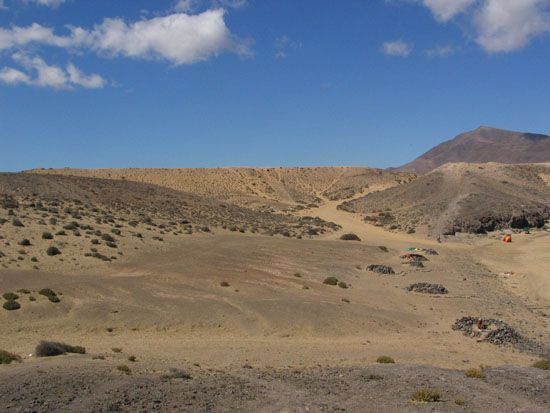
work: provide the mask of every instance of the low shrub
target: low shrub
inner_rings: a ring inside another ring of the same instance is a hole
[[[10,364],[13,362],[19,362],[21,361],[21,357],[15,354],[11,353],[8,352],[4,350],[0,350],[0,364]]]
[[[4,302],[3,307],[5,310],[12,311],[17,310],[21,308],[20,304],[17,301],[13,300],[9,300]]]
[[[348,287],[347,283],[343,282],[344,281],[339,281],[338,284],[339,287],[345,289],[349,288]]]
[[[386,364],[394,364],[395,362],[395,361],[392,357],[386,356],[379,356],[376,361],[377,363]]]
[[[118,348],[117,347],[110,349],[115,353],[120,353],[122,352],[122,348]]]
[[[544,359],[536,362],[532,365],[533,367],[544,370],[550,370],[550,359]]]
[[[230,287],[230,284],[228,282],[224,281],[223,280],[220,284],[221,287]]]
[[[52,247],[54,246],[50,247],[49,247],[46,252],[48,256],[53,256],[60,255],[61,253],[61,251],[56,247]]]
[[[32,245],[29,239],[23,239],[17,243],[21,246],[30,246]]]
[[[20,297],[18,295],[12,292],[7,292],[2,295],[3,298],[8,301],[16,300]]]
[[[192,376],[184,370],[175,368],[170,368],[170,373],[162,376],[162,378],[167,379],[185,379],[187,380],[192,379]]]
[[[30,294],[31,292],[30,290],[26,289],[22,288],[24,289],[20,289],[16,291],[19,293],[24,294]]]
[[[119,365],[118,367],[117,365],[117,370],[127,375],[130,375],[131,373],[131,369],[126,365]]]
[[[330,277],[328,277],[322,282],[327,285],[336,286],[338,283],[339,282],[337,278],[332,276]]]
[[[471,368],[465,371],[466,378],[467,377],[471,378],[475,378],[482,379],[486,377],[486,376],[483,370],[481,369]]]
[[[441,397],[440,393],[437,389],[429,388],[421,389],[414,392],[411,396],[411,400],[415,402],[429,403],[430,402],[436,402],[440,401]]]
[[[68,353],[85,354],[87,350],[83,347],[79,346],[73,346],[65,343],[45,341],[41,341],[38,345],[35,350],[35,355],[38,357],[49,357],[61,355]]]
[[[346,233],[348,234],[343,234],[340,238],[341,240],[352,241],[361,241],[361,240],[356,234],[352,233]]]
[[[42,235],[42,239],[46,240],[50,240],[54,238],[53,236],[54,235],[49,232],[43,232]]]
[[[128,357],[128,361],[132,362],[136,362],[137,360],[136,356],[131,355],[131,356]]]

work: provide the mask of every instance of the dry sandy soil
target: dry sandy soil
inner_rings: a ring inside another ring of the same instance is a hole
[[[369,193],[364,197],[358,197],[343,203],[342,208],[348,211],[363,213],[370,222],[391,230],[404,231],[418,231],[436,236],[440,234],[454,234],[458,232],[479,233],[509,228],[542,227],[545,221],[550,219],[550,164],[528,164],[506,165],[493,163],[479,164],[458,163],[444,165],[406,184],[383,191]]]
[[[490,235],[450,237],[441,244],[418,235],[392,232],[365,222],[362,215],[337,209],[340,203],[316,191],[319,202],[282,215],[221,203],[217,200],[147,184],[77,177],[26,174],[0,178],[2,191],[19,202],[0,209],[0,218],[7,220],[0,228],[0,250],[7,256],[0,259],[0,293],[17,292],[21,309],[13,311],[0,310],[3,331],[0,348],[22,356],[22,362],[0,367],[0,410],[7,411],[454,411],[548,411],[550,372],[528,367],[549,354],[545,348],[550,342],[550,296],[549,269],[550,233],[541,230],[515,236],[512,245]],[[454,321],[465,316],[501,319],[544,350],[527,352],[516,346],[499,346],[467,336],[452,329]],[[42,359],[33,355],[39,340],[61,341],[86,347],[87,355],[71,355]],[[420,268],[409,265],[399,257],[412,247],[437,249]],[[440,402],[421,404],[409,400],[415,390],[434,387],[442,394]],[[442,284],[449,294],[435,295],[408,292],[405,287],[420,282]],[[41,240],[42,231],[56,232],[72,221],[79,222],[80,237],[70,231],[51,240]],[[295,236],[250,231],[256,225],[288,227]],[[226,218],[248,222],[244,233],[217,226]],[[485,379],[465,377],[464,369],[485,365]],[[372,264],[391,266],[396,274],[385,275],[366,270]],[[56,291],[61,302],[53,303],[37,292],[45,287]],[[166,378],[172,367],[189,372],[191,379]],[[297,225],[324,230],[298,238]],[[97,231],[114,237],[117,248],[108,247]],[[58,245],[62,255],[50,257],[44,251],[49,245]],[[395,358],[395,365],[375,364],[382,354]],[[92,247],[114,261],[85,256]],[[331,275],[344,283],[333,287],[322,282]],[[46,203],[54,198],[61,203],[56,215]],[[353,232],[361,241],[342,241],[340,235]],[[16,245],[28,233],[32,246]],[[83,199],[95,185],[101,185],[93,197]],[[370,190],[364,186],[353,197],[364,196]],[[13,226],[13,218],[21,219],[25,227]],[[191,222],[182,225],[178,210]],[[170,209],[161,200],[167,196],[171,197]],[[127,364],[131,375],[117,369]],[[46,211],[36,207],[39,197]],[[48,222],[53,216],[59,221],[54,226]]]
[[[387,188],[411,181],[415,174],[370,168],[350,167],[279,168],[227,168],[205,169],[70,169],[38,169],[27,172],[38,174],[66,175],[131,181],[154,184],[167,188],[211,197],[238,205],[255,208],[284,209],[316,205],[325,197],[334,200],[348,199],[367,190]]]

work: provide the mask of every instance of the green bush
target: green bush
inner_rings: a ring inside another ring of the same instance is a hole
[[[13,362],[19,362],[21,361],[21,357],[15,354],[11,353],[8,352],[4,350],[0,350],[0,364],[10,364]]]
[[[465,373],[466,377],[473,378],[477,378],[482,379],[486,377],[485,373],[484,373],[483,369],[469,368],[471,369],[466,370]]]
[[[532,365],[533,367],[544,370],[550,370],[550,359],[544,359],[536,362]]]
[[[328,285],[335,286],[338,284],[338,279],[335,277],[327,277],[323,282],[323,283]]]
[[[65,343],[45,341],[41,341],[38,345],[35,350],[35,355],[38,357],[48,357],[62,355],[68,353],[85,354],[87,350],[83,347],[79,346],[73,346]]]
[[[117,365],[117,370],[127,375],[130,375],[131,373],[131,369],[126,365],[119,365],[118,367]]]
[[[5,310],[12,311],[17,310],[21,308],[20,304],[17,301],[13,300],[9,300],[4,302],[3,307]]]
[[[345,289],[349,288],[348,287],[347,283],[343,282],[344,281],[339,281],[338,284],[339,287]]]
[[[392,357],[386,356],[379,356],[376,361],[377,363],[388,364],[394,364],[395,362],[395,361]]]
[[[61,251],[56,247],[52,247],[54,246],[50,247],[49,247],[46,252],[48,256],[53,256],[60,255],[61,253]]]
[[[415,402],[424,402],[422,403],[436,402],[440,401],[441,397],[440,393],[437,389],[429,388],[421,389],[414,392],[411,396],[411,400]]]
[[[12,292],[8,292],[3,294],[3,298],[6,300],[11,301],[17,300],[19,297],[18,295]]]
[[[356,234],[352,233],[346,233],[348,234],[343,234],[340,238],[341,240],[352,241],[361,241],[361,240]]]

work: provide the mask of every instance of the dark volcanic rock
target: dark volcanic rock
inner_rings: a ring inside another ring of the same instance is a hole
[[[388,275],[391,274],[395,274],[395,271],[391,267],[383,265],[374,264],[367,266],[367,270],[370,271]]]
[[[431,294],[447,294],[448,290],[440,284],[434,284],[423,282],[409,285],[406,290],[420,293]]]

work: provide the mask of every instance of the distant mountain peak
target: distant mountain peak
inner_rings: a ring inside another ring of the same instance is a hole
[[[413,161],[399,168],[401,170],[420,173],[427,172],[447,163],[463,162],[470,163],[480,163],[493,162],[509,164],[516,163],[537,163],[550,162],[550,136],[541,134],[518,132],[501,129],[485,125],[482,125],[476,129],[462,134],[433,148]]]

